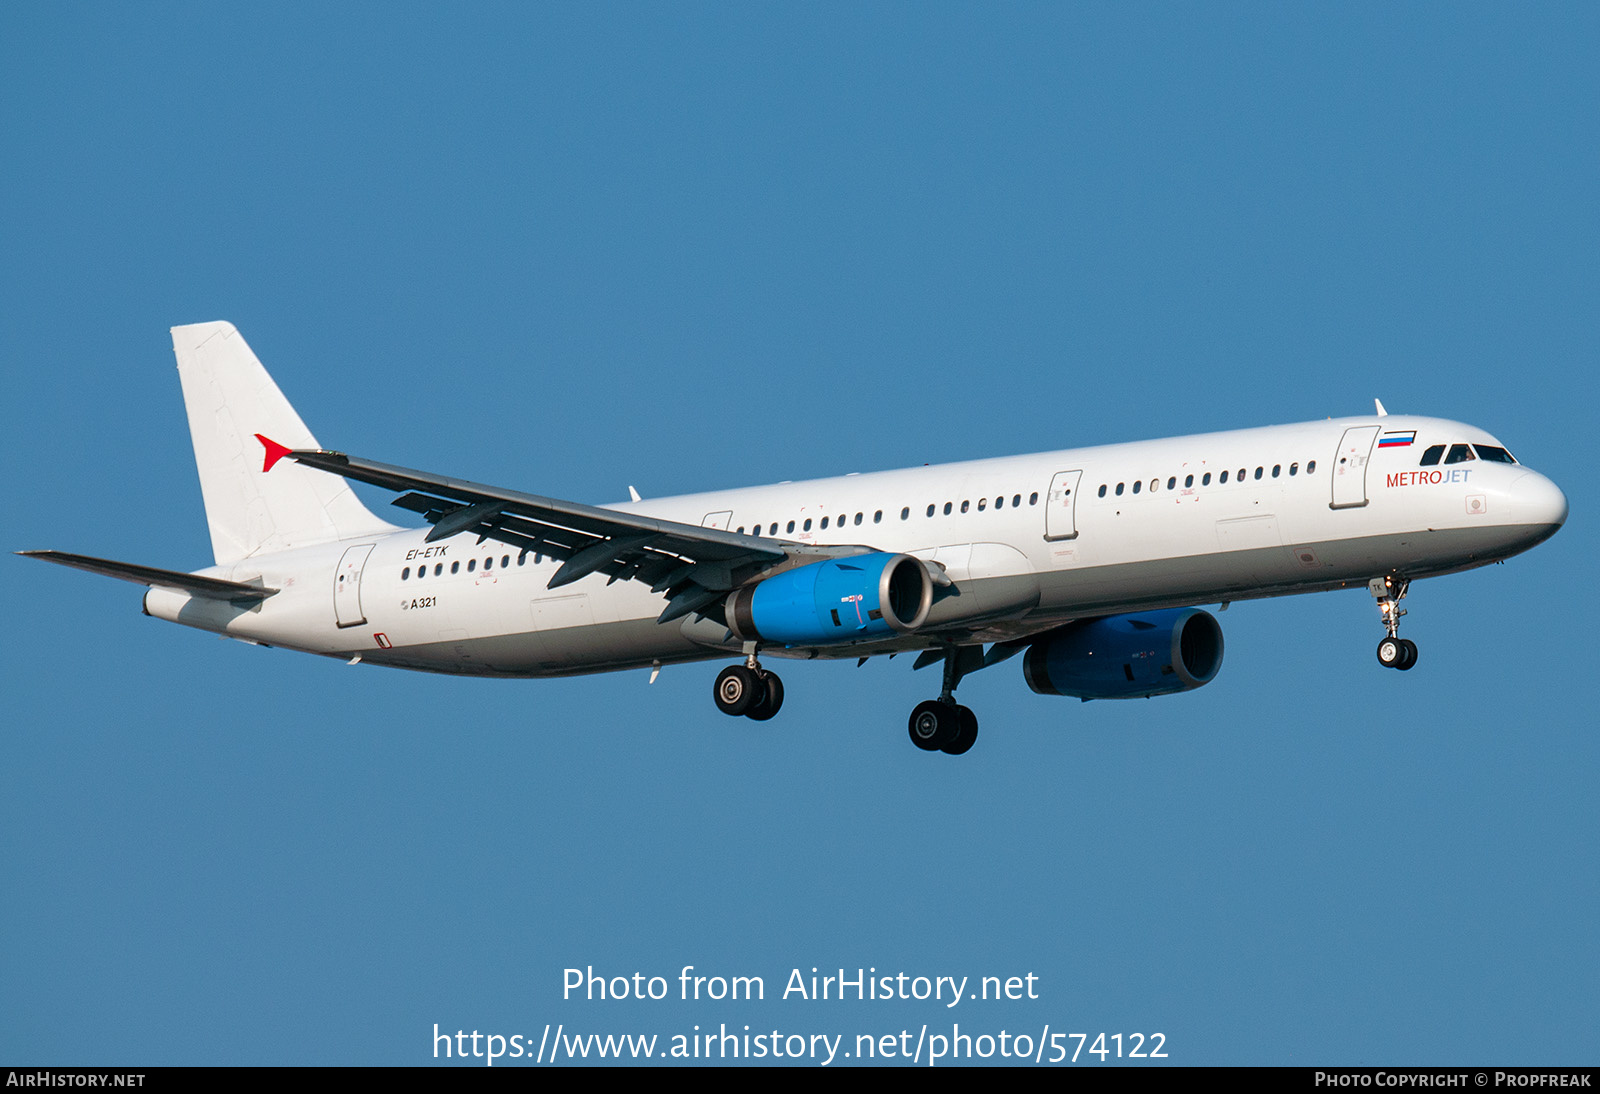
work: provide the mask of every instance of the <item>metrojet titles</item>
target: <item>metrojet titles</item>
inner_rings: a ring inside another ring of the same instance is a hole
[[[1417,485],[1434,485],[1461,482],[1466,482],[1473,469],[1452,469],[1448,470],[1418,470],[1387,473],[1386,487],[1399,487]]]
[[[848,1000],[937,1000],[952,1008],[965,998],[979,999],[980,991],[966,992],[969,976],[920,976],[903,973],[877,976],[875,968],[853,970],[854,975],[841,968],[836,975],[819,975],[819,970],[813,967],[809,978],[798,968],[792,970],[782,996],[783,1000],[797,999],[805,1001]],[[994,976],[981,978],[981,999],[1037,999],[1037,974],[1005,978],[1003,988],[1001,978]]]

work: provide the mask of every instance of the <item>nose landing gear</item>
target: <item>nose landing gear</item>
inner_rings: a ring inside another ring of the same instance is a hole
[[[1386,577],[1374,579],[1369,583],[1369,591],[1377,602],[1386,631],[1386,637],[1379,642],[1376,653],[1379,664],[1404,671],[1412,668],[1418,660],[1418,646],[1410,640],[1398,638],[1398,620],[1408,612],[1398,606],[1407,594],[1409,581],[1396,575]]]

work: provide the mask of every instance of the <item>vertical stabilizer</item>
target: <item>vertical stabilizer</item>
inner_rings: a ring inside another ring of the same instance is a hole
[[[237,330],[227,321],[172,327],[172,335],[216,563],[222,565],[259,553],[390,532],[396,527],[379,519],[362,504],[342,478],[285,460],[266,473],[265,449],[257,434],[294,449],[320,447]]]

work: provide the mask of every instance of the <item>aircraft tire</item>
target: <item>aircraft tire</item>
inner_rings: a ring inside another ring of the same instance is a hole
[[[925,751],[940,751],[955,737],[959,730],[959,721],[953,704],[936,700],[930,700],[919,704],[913,711],[908,722],[908,733],[913,744]]]
[[[1378,644],[1376,652],[1377,659],[1384,667],[1391,668],[1401,667],[1405,652],[1401,639],[1386,637]]]
[[[951,755],[961,755],[968,751],[975,741],[978,733],[978,724],[975,714],[966,706],[956,706],[958,718],[958,731],[949,743],[943,746],[942,751]]]
[[[1408,639],[1399,640],[1403,650],[1401,659],[1396,667],[1403,671],[1411,669],[1416,663],[1418,659],[1418,648],[1415,642]]]
[[[756,701],[746,713],[747,718],[757,721],[765,721],[776,715],[781,708],[784,697],[784,689],[780,678],[776,673],[763,672],[760,678],[761,690]]]
[[[759,699],[765,697],[765,687],[753,671],[743,664],[727,666],[716,678],[714,689],[715,702],[722,712],[731,716],[745,715]]]

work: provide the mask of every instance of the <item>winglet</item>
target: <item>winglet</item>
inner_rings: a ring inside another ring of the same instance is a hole
[[[269,472],[280,459],[292,451],[289,447],[280,444],[261,434],[257,433],[255,437],[263,446],[265,450],[264,463],[262,469],[263,473]]]

